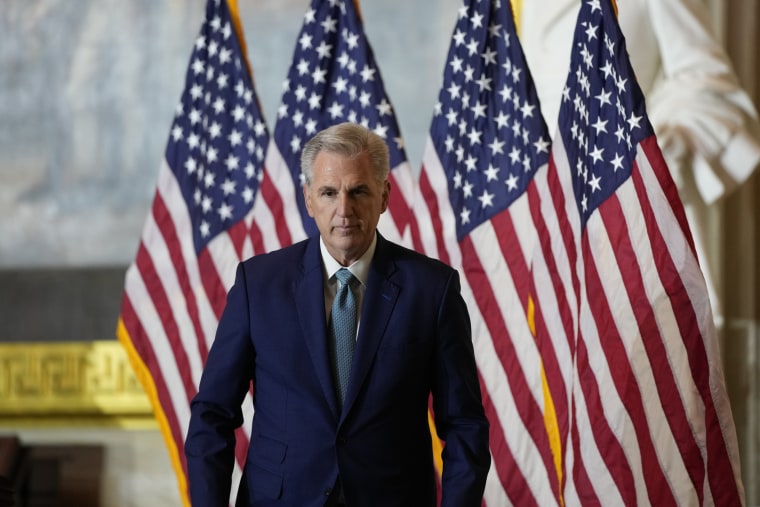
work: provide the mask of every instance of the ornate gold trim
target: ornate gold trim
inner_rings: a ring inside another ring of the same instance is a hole
[[[0,343],[0,423],[4,426],[52,426],[83,425],[141,427],[156,427],[150,402],[134,373],[122,345],[115,341],[51,343]]]

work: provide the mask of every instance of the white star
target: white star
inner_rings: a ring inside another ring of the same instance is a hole
[[[455,73],[463,71],[462,70],[462,68],[463,60],[456,56],[455,55],[449,64],[452,66],[452,71]]]
[[[325,41],[322,41],[318,47],[316,49],[319,59],[328,58],[332,55],[331,54],[332,45],[328,45]]]
[[[389,115],[391,114],[391,106],[384,97],[379,105],[378,103],[375,107],[378,111],[380,116]]]
[[[326,81],[325,77],[326,73],[326,70],[320,68],[316,68],[312,74],[312,79],[315,85],[316,84],[321,83],[325,83]]]
[[[630,117],[626,120],[629,125],[631,129],[631,130],[635,128],[640,128],[640,122],[642,118],[642,116],[637,116],[632,112]]]
[[[228,179],[226,179],[221,186],[221,190],[222,189],[224,194],[227,195],[234,194],[235,192],[236,182],[232,180]]]
[[[373,130],[373,132],[379,136],[384,139],[387,137],[387,131],[388,127],[383,125],[377,125]]]
[[[220,97],[219,97],[214,101],[213,106],[212,106],[216,114],[220,114],[223,113],[225,109],[225,105],[224,100]]]
[[[306,92],[307,90],[303,85],[299,85],[295,91],[294,92],[294,97],[295,95],[297,101],[300,102],[306,99]]]
[[[486,208],[493,205],[493,199],[495,195],[495,194],[488,193],[485,189],[482,195],[478,197],[478,200],[480,200],[483,208]]]
[[[348,80],[342,77],[338,77],[332,84],[332,85],[336,91],[336,93],[344,93],[346,92],[348,88],[347,83],[348,85]]]
[[[467,208],[463,208],[461,212],[460,213],[460,218],[461,222],[463,225],[469,223],[470,219],[469,220],[470,212]]]
[[[486,175],[486,181],[489,182],[492,180],[496,180],[498,179],[498,175],[499,169],[491,164],[489,164],[488,168],[484,171],[485,177]]]
[[[473,27],[477,28],[483,26],[482,24],[483,20],[483,15],[479,13],[476,12],[471,19],[471,24],[472,22]]]
[[[333,102],[329,108],[328,107],[328,112],[330,115],[331,119],[335,120],[337,118],[341,117],[343,113],[343,105],[337,102]]]
[[[489,146],[492,152],[492,155],[500,154],[504,154],[503,147],[506,141],[501,141],[495,137],[494,138],[492,142]]]
[[[291,149],[293,153],[297,153],[300,149],[301,143],[301,141],[299,137],[294,135],[292,138],[290,143]]]
[[[589,154],[592,158],[594,163],[598,162],[604,159],[602,157],[603,150],[604,149],[597,146],[596,145],[590,154]]]
[[[476,157],[471,154],[470,153],[465,161],[465,165],[467,169],[468,172],[474,171],[477,169],[477,165],[478,161]]]
[[[619,169],[623,168],[623,162],[624,158],[619,154],[616,154],[614,158],[611,161],[611,165],[612,163],[615,172]]]
[[[455,124],[458,116],[458,113],[451,108],[449,108],[449,112],[446,114],[447,122],[448,120],[448,125],[451,126]]]
[[[297,65],[296,66],[297,69],[300,76],[302,76],[308,73],[309,71],[309,66],[308,62],[304,59],[301,59]]]
[[[593,175],[590,181],[589,180],[589,184],[592,190],[592,193],[601,190],[600,181],[601,178],[599,176]]]
[[[505,180],[508,190],[516,190],[517,188],[518,179],[514,174],[510,174],[510,175],[507,180]]]
[[[496,65],[496,58],[497,52],[489,47],[487,47],[485,52],[481,54],[481,58],[482,57],[484,61],[484,65],[492,64]]]
[[[511,151],[509,155],[511,160],[512,164],[515,164],[519,163],[521,157],[521,153],[519,148],[517,146],[513,146]]]
[[[452,37],[454,41],[456,46],[459,46],[465,43],[465,33],[458,29],[457,28],[457,32]],[[462,8],[466,10],[466,6]],[[461,14],[460,17],[462,17]]]
[[[535,106],[530,104],[526,101],[522,107],[520,108],[523,116],[523,118],[532,117]]]
[[[196,59],[191,66],[195,75],[201,74],[204,70],[205,67],[203,62],[197,59]]]
[[[488,29],[489,33],[492,37],[498,37],[502,27],[502,25],[496,24],[491,24]]]
[[[221,64],[225,64],[230,62],[232,57],[232,52],[231,50],[227,48],[223,48],[220,52],[219,59]]]
[[[194,100],[198,100],[203,94],[203,90],[202,86],[198,84],[194,84],[191,88],[190,90],[190,94],[191,96]]]
[[[463,185],[463,195],[466,197],[471,197],[472,195],[472,191],[473,185],[469,181],[465,181]]]
[[[510,116],[503,113],[505,112],[501,111],[500,111],[498,115],[494,120],[496,123],[498,128],[507,127]]]
[[[254,195],[254,194],[253,190],[249,187],[245,187],[245,188],[241,194],[243,198],[245,203],[249,204],[253,201]]]
[[[330,16],[326,17],[321,23],[325,33],[337,32],[336,31],[336,24],[337,20],[336,20]]]
[[[221,220],[227,220],[231,218],[232,218],[232,206],[226,203],[222,203],[220,207],[219,207],[217,211],[219,215]]]
[[[376,70],[365,65],[366,66],[362,69],[361,74],[363,82],[372,81],[374,81],[374,77]]]
[[[487,104],[476,103],[472,108],[473,115],[473,119],[476,119],[480,117],[484,117],[484,119],[487,115],[486,114]]]
[[[358,41],[359,37],[357,34],[349,33],[348,32],[344,35],[347,45],[348,43],[349,49],[354,49],[359,46],[358,45]]]
[[[624,129],[622,125],[618,125],[618,127],[615,133],[615,135],[618,141],[618,143],[622,143],[624,141],[625,137],[625,133]]]
[[[301,49],[304,50],[311,47],[312,45],[312,36],[305,32],[299,40],[299,44],[301,45]]]
[[[309,105],[310,109],[316,109],[320,106],[321,102],[321,95],[316,94],[316,92],[312,92],[308,100]]]
[[[231,146],[236,146],[242,142],[242,137],[241,133],[234,129],[233,129],[228,137]]]
[[[551,142],[544,140],[543,136],[532,145],[536,148],[536,153],[548,153],[548,148]]]
[[[220,124],[216,122],[213,122],[211,126],[209,127],[208,132],[211,139],[215,139],[215,138],[220,136],[221,135],[221,131],[222,129]]]
[[[491,78],[487,78],[485,75],[481,75],[481,77],[475,82],[478,84],[480,92],[481,91],[486,90],[490,91],[491,90],[491,86],[490,84],[492,80]]]
[[[213,203],[210,197],[206,195],[204,195],[201,200],[201,208],[204,213],[208,212],[212,209],[212,205]]]
[[[206,153],[206,158],[208,163],[212,163],[216,161],[218,157],[217,156],[217,150],[214,148],[209,148]]]
[[[192,133],[188,136],[187,141],[187,143],[190,149],[194,149],[198,147],[200,143],[199,144],[200,139],[198,135],[194,133]]]
[[[596,131],[596,135],[599,136],[600,132],[607,132],[606,125],[608,121],[609,120],[604,120],[603,121],[601,117],[598,117],[597,120],[592,126]]]
[[[472,145],[477,144],[481,144],[481,140],[482,132],[477,130],[473,127],[468,135],[469,140]]]

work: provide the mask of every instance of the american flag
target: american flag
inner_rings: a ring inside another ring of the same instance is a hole
[[[172,124],[152,206],[144,227],[135,260],[126,272],[125,287],[117,332],[151,400],[178,477],[183,502],[187,505],[186,468],[183,446],[190,415],[189,403],[195,393],[238,262],[253,253],[249,230],[269,135],[261,115],[257,97],[243,52],[242,36],[237,32],[227,2],[222,0],[208,0],[205,16],[190,59],[184,89]],[[246,449],[248,435],[238,433],[239,449]],[[253,414],[250,397],[245,402],[247,416]],[[237,465],[235,475],[241,474]]]
[[[724,382],[709,301],[680,199],[656,141],[610,0],[584,0],[577,21],[568,76],[564,92],[549,168],[535,177],[541,190],[541,216],[548,228],[535,271],[550,282],[536,285],[536,301],[546,325],[537,338],[567,364],[559,372],[547,372],[548,382],[568,391],[569,409],[557,415],[566,418],[562,469],[565,475],[563,494],[565,505],[742,505],[744,498],[735,430]]]
[[[331,125],[347,121],[361,124],[384,138],[389,146],[391,167],[389,178],[392,189],[388,212],[382,215],[378,228],[390,240],[407,244],[405,233],[410,220],[414,181],[410,165],[407,161],[397,121],[355,4],[350,0],[312,0],[298,37],[292,63],[283,86],[283,96],[278,111],[274,135],[267,154],[266,177],[270,176],[279,195],[297,199],[297,206],[292,201],[285,207],[256,211],[257,222],[272,224],[277,233],[265,238],[265,250],[271,250],[303,237],[317,234],[316,224],[307,214],[301,190],[300,154],[305,143],[317,132]]]
[[[509,2],[466,0],[460,8],[425,149],[419,183],[419,196],[415,201],[412,235],[415,249],[454,265],[462,274],[462,291],[471,315],[474,345],[486,411],[491,423],[491,451],[493,458],[484,498],[486,505],[558,505],[559,483],[549,430],[557,426],[545,416],[553,413],[553,403],[543,392],[542,361],[531,330],[529,316],[532,307],[530,262],[538,237],[530,209],[538,197],[532,180],[537,171],[548,164],[550,142],[531,78],[516,33]]]

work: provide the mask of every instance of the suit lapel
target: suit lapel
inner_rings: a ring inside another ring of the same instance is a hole
[[[344,408],[344,415],[350,409],[369,371],[390,319],[398,297],[400,287],[391,281],[390,276],[396,268],[389,254],[389,243],[378,233],[377,249],[372,261],[363,303],[361,321]]]
[[[296,279],[293,285],[293,295],[302,332],[315,371],[327,403],[337,418],[338,408],[327,348],[327,340],[324,295],[323,270],[321,261],[318,236],[309,240],[304,256],[302,276]]]

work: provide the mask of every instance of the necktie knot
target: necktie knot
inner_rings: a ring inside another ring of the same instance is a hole
[[[342,286],[347,285],[353,290],[354,283],[356,280],[355,276],[353,275],[351,271],[345,268],[340,268],[335,274],[336,278],[340,281]]]

